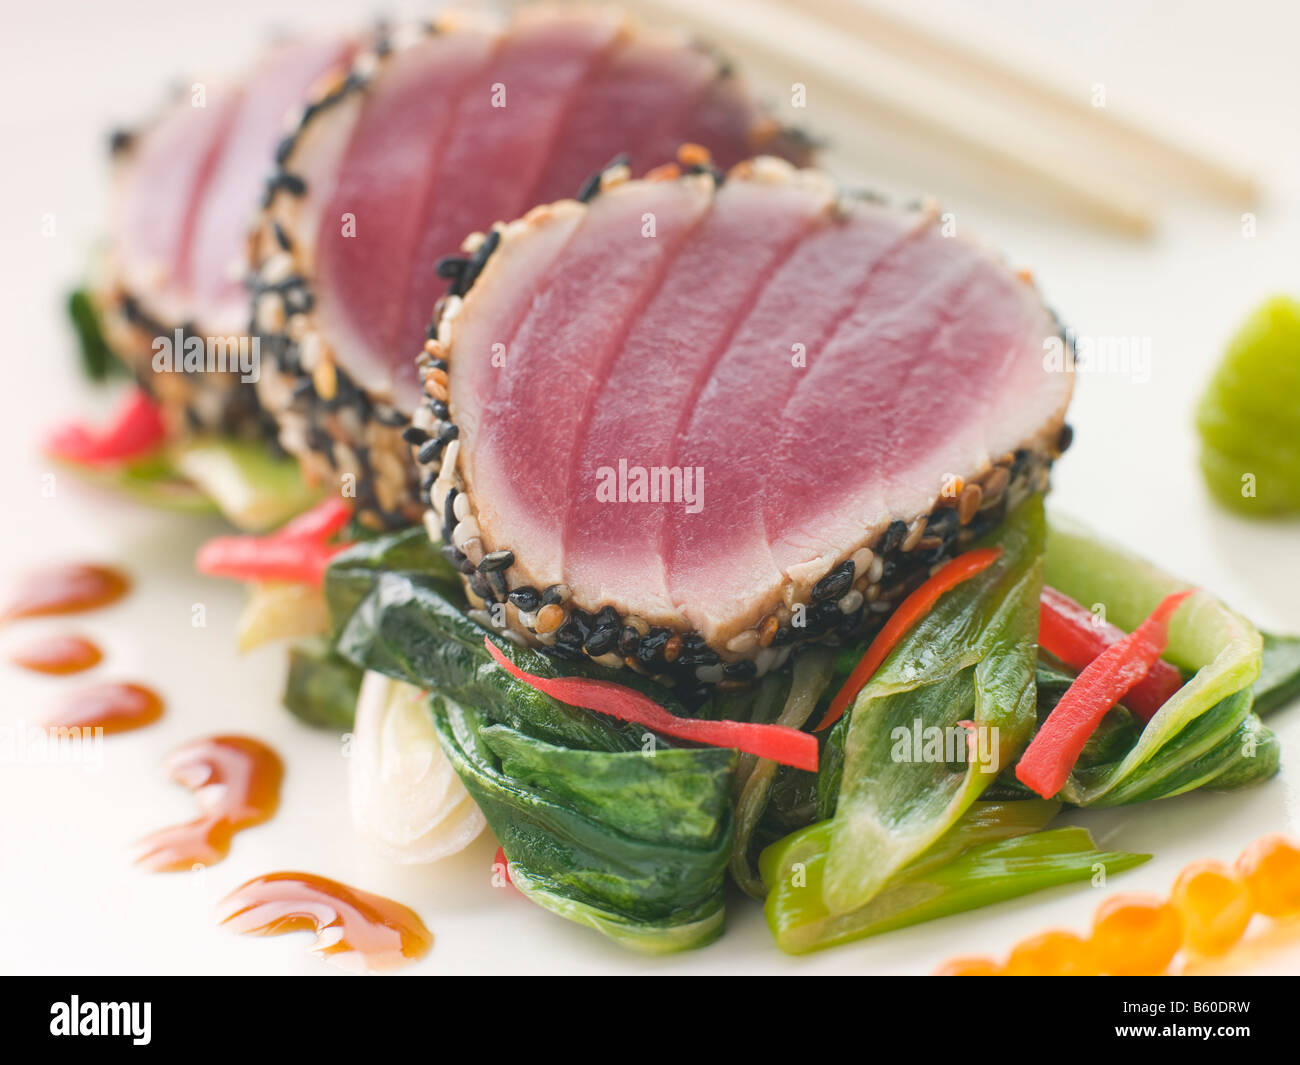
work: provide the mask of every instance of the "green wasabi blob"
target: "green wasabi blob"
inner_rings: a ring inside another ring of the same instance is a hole
[[[1300,302],[1281,296],[1268,300],[1252,314],[1232,340],[1197,410],[1197,426],[1202,440],[1201,467],[1212,496],[1222,504],[1245,515],[1264,516],[1300,513]]]

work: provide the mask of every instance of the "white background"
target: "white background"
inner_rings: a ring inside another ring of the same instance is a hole
[[[236,587],[192,575],[193,550],[218,524],[147,511],[60,477],[54,498],[42,498],[38,433],[65,413],[101,409],[106,401],[79,381],[60,305],[102,226],[107,128],[147,114],[171,81],[238,67],[268,28],[347,23],[374,13],[365,0],[269,0],[7,3],[0,72],[0,208],[4,218],[0,289],[7,340],[0,400],[6,491],[0,511],[0,584],[45,560],[98,559],[123,564],[137,576],[138,592],[115,609],[45,628],[84,630],[104,645],[108,659],[95,676],[144,680],[166,693],[169,713],[155,728],[107,739],[102,769],[0,766],[0,970],[19,972],[334,972],[305,952],[309,936],[245,940],[215,926],[212,904],[247,877],[276,869],[308,869],[401,899],[422,914],[437,942],[416,972],[926,972],[953,952],[1005,950],[1019,935],[1056,923],[1082,929],[1100,895],[1069,887],[801,959],[784,958],[770,942],[757,907],[736,899],[724,940],[698,953],[647,961],[488,885],[494,843],[486,836],[462,855],[429,869],[393,869],[354,840],[345,808],[345,764],[335,737],[301,727],[277,706],[284,655],[276,647],[237,659],[231,633],[242,596]],[[1080,379],[1072,413],[1077,443],[1057,469],[1054,502],[1219,594],[1265,627],[1300,632],[1300,531],[1295,524],[1251,524],[1210,507],[1196,471],[1191,409],[1227,337],[1256,303],[1277,290],[1300,295],[1300,212],[1297,208],[1300,9],[1279,0],[1233,3],[926,1],[907,10],[1042,70],[1083,97],[1103,82],[1110,107],[1151,121],[1254,167],[1267,188],[1254,240],[1241,237],[1241,205],[1201,201],[1158,188],[1163,226],[1153,240],[1131,240],[1077,220],[1040,196],[936,148],[810,106],[796,117],[815,130],[857,143],[851,158],[871,164],[847,172],[842,151],[828,157],[843,177],[902,195],[935,192],[960,222],[1033,269],[1049,299],[1081,334],[1150,336],[1154,361],[1149,383],[1097,376]],[[270,825],[238,835],[229,860],[199,875],[151,875],[133,870],[126,855],[137,837],[195,814],[191,796],[162,777],[161,756],[189,738],[218,730],[246,732],[269,741],[288,762],[281,812]],[[1200,855],[1228,858],[1265,831],[1300,829],[1300,706],[1272,721],[1284,740],[1284,774],[1244,793],[1187,797],[1126,810],[1074,816],[1113,848],[1155,852],[1156,858],[1110,887],[1164,891],[1181,864]],[[0,722],[37,721],[69,681],[34,677],[0,663]],[[1300,946],[1258,961],[1260,970],[1300,971]],[[41,626],[0,630],[0,657]],[[190,626],[192,604],[206,604],[207,628]],[[42,237],[43,215],[55,214],[56,236]],[[779,100],[789,88],[768,80],[762,88]]]

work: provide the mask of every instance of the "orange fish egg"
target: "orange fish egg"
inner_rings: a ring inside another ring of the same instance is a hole
[[[1253,916],[1254,909],[1246,883],[1227,864],[1214,860],[1206,859],[1190,863],[1180,873],[1173,887],[1170,900],[1182,919],[1187,942],[1198,953],[1206,955],[1220,954],[1239,940]]]
[[[935,971],[935,975],[942,976],[992,976],[999,975],[1001,971],[997,963],[991,958],[983,956],[962,956],[950,959],[944,963]]]
[[[1282,917],[1300,914],[1300,844],[1280,834],[1272,834],[1254,841],[1237,859],[1237,870],[1246,882],[1255,910],[1270,917]]]
[[[1074,932],[1063,929],[1053,929],[1022,939],[1012,950],[1004,967],[1003,975],[1042,976],[1090,975],[1096,972],[1090,944]]]
[[[1179,915],[1172,905],[1156,896],[1130,893],[1114,896],[1104,901],[1095,912],[1091,941],[1093,955],[1100,971],[1114,975],[1150,975],[1164,972],[1182,944],[1183,932]]]

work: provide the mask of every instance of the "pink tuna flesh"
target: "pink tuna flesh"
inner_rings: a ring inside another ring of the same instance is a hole
[[[290,130],[313,85],[326,74],[342,69],[354,51],[353,44],[336,40],[309,39],[278,45],[239,84],[191,86],[138,140],[121,185],[113,235],[122,284],[152,316],[166,323],[192,324],[202,332],[218,335],[241,334],[248,324],[248,298],[245,286],[248,235],[256,220],[262,188],[273,167],[273,153],[280,139]]]
[[[824,180],[763,167],[763,179],[737,174],[701,197],[699,179],[624,184],[604,192],[590,205],[510,227],[450,325],[451,417],[460,427],[458,465],[487,550],[511,549],[511,585],[568,584],[575,604],[591,612],[608,605],[656,624],[697,631],[715,645],[760,620],[793,584],[804,590],[893,521],[928,513],[951,476],[976,476],[1003,455],[1058,428],[1072,389],[1070,376],[1045,369],[1042,345],[1057,327],[1032,287],[974,242],[942,235],[932,215],[849,200],[835,208]],[[665,468],[669,478],[704,477],[666,501],[609,500],[598,485],[622,464],[627,470]],[[493,322],[506,351],[504,362],[489,370]],[[647,239],[637,227],[651,216],[658,235]]]
[[[409,409],[418,400],[418,379],[411,366],[446,283],[434,270],[441,257],[458,254],[465,236],[521,214],[533,205],[575,195],[583,181],[615,156],[626,153],[636,173],[671,161],[682,142],[702,140],[724,167],[746,157],[761,114],[734,78],[722,77],[716,60],[679,41],[630,30],[621,17],[608,13],[552,11],[520,15],[502,32],[457,27],[404,49],[383,63],[359,106],[324,112],[304,129],[303,149],[287,165],[307,181],[309,212],[295,236],[314,235],[316,321],[338,364],[364,387]],[[350,231],[339,222],[346,215],[356,220]]]

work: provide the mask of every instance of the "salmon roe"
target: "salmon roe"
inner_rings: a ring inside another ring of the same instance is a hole
[[[1255,910],[1270,917],[1282,917],[1300,914],[1300,844],[1280,834],[1272,834],[1254,841],[1237,859],[1237,869],[1246,884]]]
[[[942,976],[991,976],[998,975],[1002,972],[997,964],[993,959],[983,956],[962,956],[951,959],[944,963],[935,971],[935,975]]]
[[[1091,943],[1094,957],[1100,971],[1114,975],[1151,975],[1163,973],[1182,945],[1183,931],[1179,915],[1172,905],[1156,896],[1130,893],[1116,895],[1101,903],[1094,916]]]
[[[1005,975],[1038,976],[1092,975],[1096,972],[1090,944],[1074,932],[1062,929],[1053,929],[1023,939],[1011,950],[1003,971]]]
[[[1222,861],[1207,859],[1190,863],[1182,870],[1174,884],[1170,900],[1182,919],[1188,944],[1201,955],[1220,955],[1241,938],[1254,913],[1250,893],[1244,880]]]

